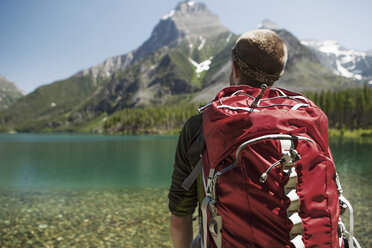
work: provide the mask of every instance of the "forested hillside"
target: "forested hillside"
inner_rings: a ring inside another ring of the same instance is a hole
[[[102,131],[106,133],[132,134],[137,133],[178,133],[187,119],[193,115],[195,115],[199,106],[194,104],[184,106],[182,105],[166,107],[134,108],[127,108],[114,114],[105,120],[102,128],[96,131]]]
[[[125,109],[112,115],[106,119],[100,130],[107,133],[120,133],[124,134],[133,133],[157,133],[161,132],[176,133],[181,129],[183,124],[188,118],[197,113],[198,105],[189,104],[191,105],[179,105],[167,107],[148,108],[144,109],[132,108]],[[372,88],[365,85],[364,87],[334,91],[306,92],[305,95],[316,103],[327,115],[329,119],[329,127],[339,129],[355,129],[364,128],[362,129],[372,128]]]
[[[306,96],[312,100],[325,112],[329,119],[329,126],[332,128],[343,129],[341,128],[352,129],[364,128],[362,129],[372,128],[372,88],[365,84],[365,86],[361,88],[357,88],[333,91],[309,92],[305,93]]]

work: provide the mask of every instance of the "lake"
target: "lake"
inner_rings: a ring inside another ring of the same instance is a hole
[[[109,136],[87,135],[60,135],[38,134],[0,134],[0,156],[1,160],[0,175],[0,187],[41,188],[51,187],[56,188],[78,188],[137,187],[165,187],[169,185],[173,157],[177,140],[176,136]]]
[[[173,136],[106,136],[82,134],[0,134],[0,219],[0,247],[161,247],[171,247],[168,225],[167,190],[169,186],[177,137]],[[345,195],[353,205],[355,212],[355,222],[356,236],[363,247],[372,247],[372,180],[371,139],[359,139],[331,138],[330,144]]]

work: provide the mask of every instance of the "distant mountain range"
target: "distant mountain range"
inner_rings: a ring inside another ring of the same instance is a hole
[[[5,109],[7,108],[14,103],[23,96],[23,92],[19,89],[17,87],[14,83],[8,80],[2,75],[0,75],[0,111]]]
[[[336,74],[352,79],[369,81],[372,80],[372,56],[371,51],[367,52],[363,52],[347,49],[343,47],[336,41],[301,41],[302,44],[310,48],[316,54],[320,61],[323,65],[331,70]]]
[[[104,121],[105,117],[125,108],[172,105],[177,105],[210,101],[221,88],[227,86],[231,67],[230,52],[238,36],[220,24],[218,17],[210,12],[205,4],[186,1],[177,4],[176,8],[160,19],[159,23],[155,26],[149,39],[136,49],[124,55],[109,58],[98,65],[81,71],[69,78],[40,87],[28,95],[22,98],[5,111],[0,112],[0,129],[4,131],[14,130],[19,131],[71,131],[88,130],[98,123]],[[289,32],[268,21],[264,21],[260,28],[270,28],[279,34],[287,44],[289,53],[288,61],[285,74],[276,85],[298,91],[329,89],[344,87],[353,87],[358,84],[352,79],[336,75],[331,67],[326,66],[319,55],[315,52],[313,47],[303,44]]]

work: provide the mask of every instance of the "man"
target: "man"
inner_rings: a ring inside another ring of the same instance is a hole
[[[199,134],[202,121],[202,113],[192,117],[186,122],[180,135],[175,157],[174,171],[172,177],[172,182],[169,193],[169,208],[171,212],[170,222],[171,234],[175,248],[191,247],[193,231],[192,226],[192,217],[198,202],[201,202],[204,196],[201,177],[199,176],[198,181],[187,191],[180,186],[185,179],[191,172],[200,158],[198,154],[192,154],[189,150],[190,145]],[[264,83],[270,86],[282,76],[287,59],[287,50],[285,45],[279,36],[270,30],[261,29],[251,31],[243,34],[237,41],[235,46],[232,51],[232,66],[230,78],[230,85],[247,85],[258,88]]]

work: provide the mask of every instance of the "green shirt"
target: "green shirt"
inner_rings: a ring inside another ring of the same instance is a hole
[[[175,158],[174,168],[172,176],[172,182],[170,188],[168,197],[169,199],[169,208],[172,214],[180,216],[192,215],[197,207],[198,199],[202,199],[204,193],[201,187],[202,185],[202,177],[198,176],[197,182],[194,182],[191,188],[187,191],[181,187],[183,182],[191,172],[200,158],[199,154],[190,155],[188,151],[190,145],[198,135],[201,129],[202,121],[202,114],[197,114],[199,115],[192,116],[185,124],[179,137]]]

